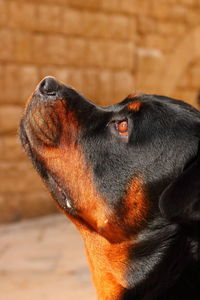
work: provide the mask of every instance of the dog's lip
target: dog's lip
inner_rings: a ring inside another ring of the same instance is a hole
[[[62,185],[56,177],[57,176],[50,174],[52,173],[48,173],[48,185],[50,186],[50,190],[52,194],[61,208],[70,213],[73,214],[75,213],[74,201],[70,198],[66,191],[62,187]]]
[[[25,151],[28,155],[29,156],[31,156],[32,151],[29,139],[24,125],[24,119],[22,119],[20,123],[20,128],[19,133],[21,142],[23,147]]]

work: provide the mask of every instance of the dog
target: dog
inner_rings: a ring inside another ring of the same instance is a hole
[[[131,94],[120,103],[105,107],[101,107],[86,99],[74,89],[59,82],[54,77],[46,77],[40,83],[28,101],[20,126],[20,136],[23,147],[59,207],[79,230],[83,238],[94,283],[97,290],[98,299],[105,300],[133,299],[138,300],[169,300],[200,299],[200,146],[200,112],[187,103],[163,96],[142,94]]]

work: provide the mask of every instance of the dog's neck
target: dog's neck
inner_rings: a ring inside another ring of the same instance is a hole
[[[155,299],[164,289],[167,290],[166,281],[172,285],[176,280],[177,272],[181,273],[185,267],[183,263],[185,255],[189,249],[184,238],[180,238],[177,226],[168,224],[162,220],[159,222],[151,223],[148,228],[144,230],[134,238],[125,242],[117,243],[113,244],[95,232],[87,231],[83,231],[82,234],[84,240],[92,275],[97,291],[99,300],[145,299],[146,291],[148,291],[148,300]],[[166,258],[170,256],[170,261]]]
[[[98,299],[105,300],[116,300],[123,299],[124,290],[128,287],[126,280],[126,270],[131,267],[127,264],[129,264],[129,259],[128,257],[131,250],[134,246],[134,241],[128,241],[119,243],[112,244],[106,239],[95,232],[84,232],[82,235],[83,237],[92,275],[94,283],[97,289]]]

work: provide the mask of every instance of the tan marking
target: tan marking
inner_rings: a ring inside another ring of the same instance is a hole
[[[136,176],[131,182],[128,187],[125,195],[123,201],[124,202],[123,217],[119,214],[120,219],[119,221],[116,215],[109,220],[110,224],[109,232],[116,237],[116,233],[115,230],[121,230],[115,225],[119,223],[121,228],[126,228],[127,230],[126,234],[130,238],[120,243],[113,243],[106,239],[102,236],[95,232],[82,231],[82,235],[84,239],[91,270],[93,275],[93,279],[98,293],[99,299],[106,300],[117,300],[122,299],[125,289],[128,288],[128,284],[126,280],[127,271],[130,264],[129,258],[132,250],[133,249],[136,236],[131,236],[131,232],[142,228],[147,217],[149,209],[149,204],[144,189],[142,179]]]
[[[135,177],[129,185],[126,194],[124,198],[124,204],[125,226],[132,226],[133,230],[136,229],[141,229],[141,228],[147,219],[149,210],[150,210],[150,204],[146,195],[146,193],[144,190],[144,186],[141,178],[139,177]]]
[[[126,272],[128,268],[129,264],[129,254],[131,250],[134,245],[134,242],[125,242],[117,244],[113,244],[98,234],[94,232],[89,234],[86,231],[82,233],[85,243],[86,250],[90,266],[92,273],[92,277],[97,290],[98,298],[102,300],[118,300],[123,298],[123,294],[125,290],[128,286],[126,280]]]
[[[128,104],[128,109],[134,111],[139,111],[141,107],[141,103],[142,105],[141,101],[135,101]]]

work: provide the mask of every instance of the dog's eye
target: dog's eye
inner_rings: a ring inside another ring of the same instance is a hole
[[[118,132],[122,135],[128,135],[128,122],[125,120],[122,121],[117,123],[116,124],[116,128]]]

